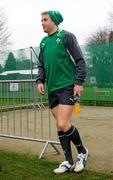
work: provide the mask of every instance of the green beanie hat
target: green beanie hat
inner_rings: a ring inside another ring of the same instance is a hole
[[[62,21],[63,23],[63,17],[59,11],[48,11],[48,13],[53,22],[58,26]]]

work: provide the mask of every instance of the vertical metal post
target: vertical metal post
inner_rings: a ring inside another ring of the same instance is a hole
[[[31,61],[29,62],[31,62],[30,67],[31,65],[31,79],[33,79],[33,60],[32,53],[32,49],[30,47],[30,57]]]

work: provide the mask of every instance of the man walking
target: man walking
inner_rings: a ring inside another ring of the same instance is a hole
[[[42,13],[41,14],[41,19],[42,25],[44,32],[48,34],[42,40],[40,44],[39,64],[38,67],[38,76],[36,81],[37,87],[38,92],[42,95],[45,93],[44,86],[45,81],[47,81],[48,95],[49,102],[49,106],[54,117],[56,121],[57,131],[60,143],[64,152],[65,157],[65,161],[60,164],[58,168],[53,171],[57,174],[59,173],[63,173],[74,169],[75,172],[81,172],[85,167],[87,161],[88,155],[88,150],[83,144],[78,131],[77,128],[72,125],[71,121],[71,117],[74,105],[74,96],[81,96],[83,89],[82,85],[85,80],[86,73],[85,70],[85,62],[82,53],[75,36],[72,33],[65,30],[59,30],[58,25],[63,22],[63,18],[60,12],[56,11],[47,11]],[[72,156],[71,148],[71,144],[70,146],[71,140],[76,147],[78,152],[75,163]]]

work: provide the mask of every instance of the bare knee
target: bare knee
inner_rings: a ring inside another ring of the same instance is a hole
[[[61,122],[57,122],[57,126],[58,130],[64,130],[65,124]]]
[[[57,122],[57,129],[60,130],[64,131],[64,132],[68,130],[71,126],[71,123],[69,121],[59,120]]]

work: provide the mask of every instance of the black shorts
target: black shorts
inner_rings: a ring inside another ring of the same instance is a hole
[[[74,86],[72,85],[70,86],[68,86],[61,89],[57,90],[53,92],[48,95],[49,101],[49,107],[52,108],[53,108],[59,104],[70,105],[74,105],[74,100],[73,102],[74,95],[74,91],[73,90]]]

